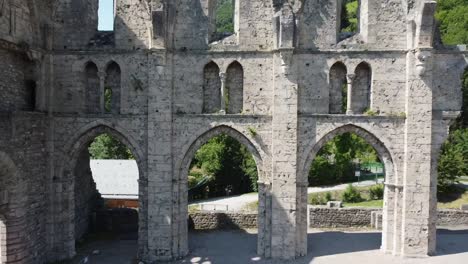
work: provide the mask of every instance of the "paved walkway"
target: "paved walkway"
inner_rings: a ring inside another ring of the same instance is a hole
[[[189,204],[192,205],[203,206],[203,210],[207,210],[240,211],[244,209],[247,204],[252,203],[258,201],[258,193],[250,193],[241,195],[225,197],[213,198],[205,200],[200,200]],[[312,193],[341,190],[343,190],[350,184],[341,184],[336,186],[324,187],[308,187],[308,194]],[[353,185],[359,187],[375,185],[375,181],[363,181],[358,183],[353,183]],[[379,179],[379,182],[383,182],[383,179]]]
[[[191,252],[187,258],[173,262],[173,264],[283,264],[376,264],[468,264],[468,228],[461,230],[450,230],[444,229],[438,231],[438,255],[433,257],[420,259],[405,259],[384,254],[379,250],[381,234],[375,231],[355,231],[351,232],[310,230],[308,238],[309,255],[292,261],[275,261],[262,258],[256,255],[256,242],[257,237],[254,232],[235,231],[195,232],[189,234]],[[136,241],[121,240],[108,242],[102,241],[94,242],[82,249],[81,258],[73,263],[107,264],[135,264]],[[100,250],[98,255],[91,255],[92,250]],[[84,256],[88,256],[87,262],[83,262]]]

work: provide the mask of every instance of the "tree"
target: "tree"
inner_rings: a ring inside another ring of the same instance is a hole
[[[199,168],[205,176],[209,176],[212,178],[209,187],[211,197],[225,195],[225,191],[228,187],[232,188],[232,194],[239,194],[257,190],[257,181],[258,177],[256,164],[252,156],[245,147],[232,137],[222,134],[211,139],[197,151],[191,165],[191,170]]]
[[[464,0],[438,0],[438,5],[436,13],[436,18],[439,23],[439,28],[441,35],[442,40],[444,44],[448,45],[463,44],[468,44],[468,1]]]
[[[216,10],[216,32],[221,33],[233,33],[234,31],[234,27],[233,23],[234,17],[234,8],[232,0],[218,0],[218,2]]]
[[[344,133],[344,134],[337,136],[325,144],[318,153],[317,156],[312,163],[311,169],[309,172],[309,186],[331,185],[334,184],[354,181],[355,161],[357,160],[361,163],[376,162],[379,160],[376,152],[372,146],[367,143],[364,139],[353,133]]]
[[[359,2],[356,0],[344,0],[343,3],[341,17],[341,32],[357,32],[358,30],[358,14]]]
[[[134,158],[129,148],[127,147],[118,140],[108,134],[102,134],[94,139],[94,140],[90,145],[88,149],[90,154],[91,159],[123,159],[125,160],[130,159],[134,159]]]

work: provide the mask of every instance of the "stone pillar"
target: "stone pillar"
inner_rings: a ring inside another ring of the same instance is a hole
[[[157,261],[167,261],[172,259],[178,257],[178,252],[174,252],[173,247],[173,242],[175,238],[173,235],[173,227],[177,221],[186,221],[186,219],[181,219],[173,216],[173,209],[175,205],[174,199],[178,199],[173,188],[179,182],[174,179],[172,166],[172,92],[170,78],[172,78],[171,67],[166,67],[164,59],[168,60],[172,60],[172,54],[167,54],[165,58],[157,54],[149,54],[148,65],[148,129],[147,134],[148,138],[147,159],[148,174],[147,187],[147,223],[146,230],[141,231],[147,233],[147,244],[142,253],[142,260],[147,263],[154,263]]]
[[[226,73],[222,72],[220,72],[219,75],[221,82],[221,89],[220,93],[221,99],[221,107],[220,112],[221,114],[225,114],[227,109],[226,109],[228,101],[228,99],[226,93]]]
[[[356,74],[348,74],[346,75],[347,83],[347,108],[346,113],[347,115],[351,115],[355,113],[354,112],[352,108],[352,98],[353,84],[356,76],[354,75]]]
[[[271,257],[271,205],[271,183],[258,181],[259,207],[258,212],[257,225],[258,229],[257,250],[257,255],[263,256],[267,258]]]
[[[420,50],[408,52],[407,57],[407,94],[406,101],[407,115],[405,133],[405,154],[403,200],[403,222],[401,254],[405,256],[425,256],[435,254],[436,210],[436,179],[435,174],[431,169],[432,145],[432,72],[432,53],[432,49]]]
[[[295,74],[292,74],[291,65],[293,53],[293,49],[283,50],[275,56],[275,77],[273,101],[272,134],[272,226],[271,249],[271,258],[292,259],[296,257],[297,223],[297,215],[298,211],[296,182],[297,180],[297,139],[298,87]]]
[[[106,73],[101,71],[99,71],[98,75],[100,83],[99,89],[100,99],[100,107],[101,113],[105,113],[105,85]]]

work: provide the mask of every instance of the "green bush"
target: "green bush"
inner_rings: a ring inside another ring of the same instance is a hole
[[[332,195],[330,192],[326,192],[325,195],[325,201],[328,202],[333,200]]]
[[[343,202],[352,203],[357,203],[363,201],[363,200],[360,193],[355,187],[350,184],[349,184],[342,196],[342,200]]]
[[[325,204],[323,197],[319,194],[313,194],[309,196],[309,204],[314,205],[321,205]]]
[[[370,194],[370,199],[373,200],[379,200],[383,199],[384,193],[384,186],[383,184],[379,184],[377,185],[371,186],[369,190]]]

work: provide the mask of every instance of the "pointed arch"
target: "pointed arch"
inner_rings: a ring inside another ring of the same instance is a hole
[[[104,109],[106,113],[111,113],[116,114],[120,113],[121,87],[121,69],[118,63],[110,61],[106,68],[106,74],[104,92]]]
[[[381,140],[373,134],[365,129],[355,125],[349,124],[334,129],[325,134],[325,135],[316,141],[317,142],[307,149],[305,162],[302,166],[302,174],[305,175],[300,177],[306,177],[306,175],[310,169],[311,164],[316,157],[321,148],[328,142],[337,136],[346,133],[354,133],[365,140],[369,144],[375,149],[378,155],[380,160],[384,163],[385,168],[386,182],[394,182],[396,170],[393,160],[393,156],[389,150]]]
[[[371,106],[371,97],[372,75],[372,70],[370,65],[366,62],[362,62],[355,68],[355,79],[353,85],[351,97],[352,107],[353,112],[357,114],[363,114],[366,110],[370,110]]]
[[[213,113],[218,112],[221,108],[221,88],[220,69],[218,65],[212,61],[205,65],[204,70],[203,95],[203,113]]]
[[[346,99],[347,97],[346,92],[346,88],[347,80],[346,82],[347,69],[345,65],[341,62],[337,62],[330,68],[329,79],[329,114],[341,114],[346,112]]]
[[[99,71],[97,66],[93,61],[89,61],[85,64],[84,73],[84,83],[86,91],[85,94],[86,94],[85,98],[86,110],[87,113],[99,113],[101,110],[100,101],[101,95],[100,88]]]
[[[237,61],[233,61],[228,67],[226,73],[226,81],[227,99],[226,106],[228,114],[238,114],[242,113],[243,109],[243,101],[244,95],[243,97],[244,81],[244,71],[242,65]]]

